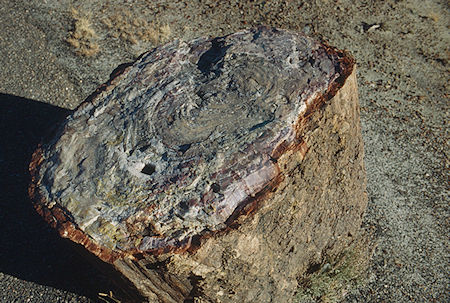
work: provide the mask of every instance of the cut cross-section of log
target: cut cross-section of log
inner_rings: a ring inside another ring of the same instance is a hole
[[[303,35],[283,30],[261,27],[218,38],[200,38],[189,42],[175,41],[146,52],[134,63],[121,66],[107,83],[102,86],[65,120],[53,139],[36,150],[30,168],[32,179],[30,194],[39,213],[65,237],[81,245],[131,282],[136,292],[152,302],[182,302],[196,297],[206,302],[289,302],[297,286],[297,280],[311,264],[319,262],[324,255],[337,255],[357,233],[366,203],[364,169],[354,62],[347,54]]]

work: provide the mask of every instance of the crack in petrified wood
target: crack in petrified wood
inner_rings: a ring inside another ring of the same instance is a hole
[[[67,230],[67,223],[78,231],[78,240],[98,253],[99,247],[116,252],[157,251],[162,249],[189,246],[193,237],[224,229],[230,216],[245,203],[273,182],[279,176],[276,160],[301,134],[297,133],[298,123],[318,99],[327,94],[350,67],[345,65],[339,53],[305,36],[281,30],[258,28],[214,39],[202,38],[187,42],[175,41],[146,53],[91,100],[82,104],[66,121],[53,141],[37,151],[32,165],[33,181],[30,191],[37,201],[39,211],[48,217],[60,213],[66,223],[60,232],[65,236],[73,238]]]

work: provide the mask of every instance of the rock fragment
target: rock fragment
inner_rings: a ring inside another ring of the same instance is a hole
[[[295,276],[304,273],[316,254],[335,254],[347,245],[358,229],[366,203],[357,93],[353,60],[346,54],[303,35],[283,30],[261,27],[217,38],[201,38],[188,42],[174,41],[145,53],[133,64],[125,66],[65,120],[54,138],[35,152],[30,168],[33,178],[30,193],[40,214],[64,236],[80,244],[116,269],[134,285],[136,292],[150,300],[165,302],[183,302],[202,280],[202,292],[195,295],[214,302],[217,288],[228,290],[228,299],[221,297],[223,302],[252,302],[260,296],[269,296],[273,301],[295,291]],[[258,288],[254,299],[244,298],[245,287]],[[269,280],[278,285],[266,290]],[[251,277],[264,277],[259,283]]]

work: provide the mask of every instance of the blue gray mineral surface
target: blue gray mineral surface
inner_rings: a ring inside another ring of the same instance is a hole
[[[84,103],[66,120],[53,141],[44,147],[41,164],[38,171],[39,192],[50,208],[57,206],[63,209],[71,221],[98,244],[115,251],[139,250],[143,251],[189,244],[193,236],[223,229],[233,213],[274,181],[278,175],[276,149],[293,146],[299,119],[311,103],[326,92],[339,75],[338,58],[321,44],[303,35],[280,30],[261,28],[240,32],[220,38],[202,38],[187,42],[175,41],[147,52],[112,82],[110,87],[90,101]]]

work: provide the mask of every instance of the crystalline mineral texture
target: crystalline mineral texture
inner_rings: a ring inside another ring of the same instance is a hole
[[[143,252],[155,254],[189,249],[199,238],[226,229],[243,213],[249,211],[249,206],[280,182],[279,156],[291,149],[307,150],[299,130],[312,110],[334,94],[352,70],[353,62],[343,53],[300,34],[275,29],[259,28],[243,31],[220,38],[200,38],[189,42],[175,41],[147,52],[131,65],[125,67],[67,118],[52,141],[42,146],[35,152],[31,166],[33,181],[30,191],[38,210],[63,236],[81,244],[105,261],[111,262],[122,255]]]

